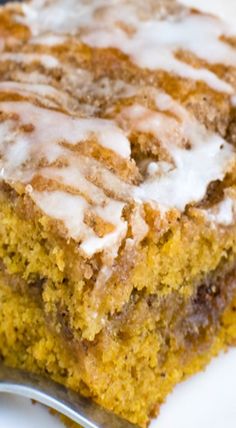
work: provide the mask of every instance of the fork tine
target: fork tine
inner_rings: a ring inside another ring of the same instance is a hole
[[[38,375],[33,374],[16,369],[9,368],[0,363],[0,392],[18,395],[32,399],[41,403],[65,415],[75,422],[81,425],[85,428],[134,428],[136,426],[120,418],[114,414],[104,409],[88,399],[67,389],[61,385]]]

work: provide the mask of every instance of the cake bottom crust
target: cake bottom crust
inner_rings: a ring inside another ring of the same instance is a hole
[[[129,319],[119,320],[119,338],[105,330],[92,342],[71,343],[62,330],[59,335],[50,325],[50,320],[46,319],[38,293],[27,292],[27,286],[13,287],[12,276],[4,273],[3,268],[0,277],[0,356],[7,365],[21,368],[48,376],[70,388],[92,398],[99,403],[144,428],[150,419],[158,413],[160,405],[176,384],[205,367],[212,357],[230,345],[236,344],[236,263],[234,259],[219,266],[217,270],[206,276],[195,288],[195,292],[186,302],[173,295],[158,305],[154,296],[147,296],[149,313],[143,314],[147,318],[152,316],[165,318],[165,329],[154,331],[151,325],[143,327],[140,332],[134,331],[133,336],[128,333],[128,324],[132,322],[132,310]],[[140,372],[143,372],[143,383],[140,382]],[[104,378],[108,382],[104,388]],[[114,320],[113,330],[117,326]],[[132,391],[136,385],[135,395]]]

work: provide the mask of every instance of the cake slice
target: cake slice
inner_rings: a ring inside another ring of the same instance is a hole
[[[236,71],[236,29],[218,18],[184,6],[173,0],[154,1],[120,0],[110,2],[105,0],[33,0],[25,3],[12,3],[0,9],[0,129],[0,354],[5,364],[45,375],[86,396],[140,427],[146,427],[174,386],[188,376],[200,370],[220,351],[236,342]]]

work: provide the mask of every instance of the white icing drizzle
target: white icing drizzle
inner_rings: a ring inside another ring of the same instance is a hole
[[[30,41],[31,44],[47,46],[52,46],[59,45],[63,44],[66,40],[66,37],[61,35],[57,35],[49,33],[41,36],[32,38]]]
[[[24,17],[16,18],[30,27],[33,35],[37,36],[49,31],[60,33],[83,31],[81,38],[86,43],[92,46],[103,48],[114,47],[129,55],[138,66],[154,70],[162,69],[188,79],[203,81],[210,87],[217,91],[232,93],[231,86],[212,72],[205,68],[196,68],[176,58],[175,53],[179,50],[187,50],[209,63],[217,63],[236,66],[236,53],[232,47],[220,39],[223,34],[229,35],[229,28],[219,19],[211,16],[188,13],[183,14],[175,20],[160,20],[151,18],[147,20],[141,19],[138,15],[138,8],[132,3],[121,0],[112,2],[108,5],[105,0],[92,0],[88,2],[72,0],[68,2],[61,0],[52,1],[48,3],[41,0],[33,0],[30,5],[23,4]],[[120,27],[120,22],[131,28],[131,33]]]
[[[53,107],[57,107],[58,105],[63,106],[67,104],[68,96],[62,92],[49,85],[44,84],[28,83],[22,82],[4,81],[0,83],[0,91],[3,92],[13,93],[17,93],[23,96],[29,97],[31,95],[36,95],[43,102],[45,102],[45,98],[53,102]]]
[[[164,161],[160,161],[156,162],[152,161],[148,164],[147,168],[147,172],[148,176],[152,178],[155,176],[162,175],[166,173],[167,173],[173,169],[173,165],[170,163]]]
[[[48,2],[44,0],[37,0],[28,4],[24,3],[22,7],[25,17],[17,16],[18,21],[30,26],[32,34],[35,36],[52,31],[56,33],[71,34],[76,33],[79,27],[88,20],[91,15],[91,5],[93,8],[92,2],[88,2],[73,0],[60,0]],[[96,5],[106,5],[106,0],[98,0]]]
[[[122,240],[125,237],[127,229],[127,223],[121,220],[124,204],[117,201],[109,201],[109,203],[101,208],[97,207],[92,211],[95,213],[100,214],[103,219],[113,223],[115,228],[114,232],[109,233],[102,237],[97,236],[91,228],[84,223],[84,215],[87,208],[88,210],[88,204],[84,198],[76,195],[72,195],[67,192],[60,191],[48,192],[40,192],[34,191],[30,194],[32,198],[42,211],[49,216],[61,220],[69,232],[71,237],[76,240],[81,241],[80,249],[84,252],[87,257],[91,257],[96,253],[107,250],[110,251],[105,254],[107,265],[110,259],[111,263],[117,255]]]
[[[235,51],[226,44],[217,39],[221,34],[221,29],[217,24],[213,18],[207,17],[190,16],[179,22],[158,21],[137,23],[137,31],[134,37],[130,37],[120,29],[98,30],[84,37],[84,41],[90,45],[102,48],[107,47],[115,47],[132,57],[138,66],[154,70],[158,69],[167,71],[188,79],[199,81],[203,81],[214,90],[229,93],[233,91],[230,85],[219,78],[212,72],[204,68],[195,68],[188,64],[176,58],[175,52],[182,49],[188,50],[208,62],[213,63],[218,62],[224,64],[236,65],[236,56]],[[202,40],[199,41],[199,28],[201,28],[201,34]]]
[[[1,157],[0,166],[2,179],[9,181],[20,181],[27,185],[37,173],[48,179],[52,179],[81,193],[73,194],[67,191],[39,192],[31,188],[30,195],[41,209],[50,216],[63,221],[71,237],[81,241],[81,249],[89,256],[95,253],[110,248],[109,254],[115,256],[128,227],[121,217],[124,203],[107,198],[104,192],[86,178],[87,167],[83,158],[77,156],[59,143],[65,141],[73,146],[89,137],[92,130],[99,143],[106,146],[109,141],[113,150],[118,148],[117,153],[127,155],[130,149],[128,141],[119,129],[112,122],[100,119],[91,119],[75,118],[61,113],[40,108],[25,102],[1,102],[0,110],[6,113],[16,113],[19,119],[10,119],[0,124],[0,149]],[[168,144],[163,131],[168,126],[169,116],[164,114],[165,109],[177,115],[176,124],[176,129],[180,134],[179,145],[169,139],[169,150],[174,161],[174,166],[164,162],[150,162],[148,176],[138,187],[130,187],[124,183],[124,191],[138,203],[148,202],[165,211],[174,207],[183,211],[187,203],[199,201],[204,197],[208,184],[215,179],[222,179],[233,158],[233,149],[220,137],[207,131],[178,104],[165,94],[155,96],[157,107],[164,112],[141,112],[145,119],[145,131],[156,133],[162,145]],[[84,224],[83,219],[87,209],[115,226],[115,230],[107,234],[102,238],[97,236],[92,229]],[[99,175],[104,183],[111,185],[117,179],[114,174],[102,176],[105,172],[100,164]],[[31,123],[34,127],[31,132],[22,132],[19,127]],[[191,146],[190,151],[180,144],[187,139]],[[56,166],[55,161],[66,159],[66,165]],[[90,173],[97,166],[89,160]],[[48,167],[39,165],[43,159],[49,163]],[[121,188],[118,180],[114,188]],[[125,148],[125,153],[121,152],[122,143]],[[142,131],[142,120],[139,123]],[[150,124],[148,117],[150,113]]]
[[[0,103],[1,111],[8,112],[15,112],[21,117],[25,124],[33,122],[35,127],[35,131],[33,137],[36,145],[36,139],[44,146],[57,147],[56,154],[58,154],[59,145],[56,143],[65,141],[72,145],[91,139],[98,140],[99,144],[115,152],[125,158],[129,158],[130,154],[130,145],[129,141],[122,132],[112,121],[94,118],[88,119],[74,117],[58,112],[50,112],[32,105],[26,102],[18,103],[12,102]],[[48,161],[52,162],[57,159],[51,156]]]
[[[139,104],[135,104],[123,110],[121,116],[121,124],[122,122],[122,118],[128,121],[129,132],[136,131],[146,133],[150,133],[156,136],[159,141],[163,144],[161,145],[169,149],[169,145],[179,146],[183,141],[183,134],[179,131],[181,131],[179,122],[173,117],[167,116],[165,113],[153,111]]]
[[[94,233],[89,236],[85,239],[81,245],[81,249],[88,255],[91,257],[95,252],[101,252],[104,248],[108,248],[110,253],[106,254],[106,257],[112,260],[117,256],[120,245],[122,240],[125,236],[127,231],[127,226],[126,222],[122,221],[121,222],[122,212],[125,204],[118,201],[112,201],[106,206],[97,206],[95,209],[95,213],[102,218],[116,226],[114,232],[108,233],[102,238],[97,237]]]
[[[188,7],[191,7],[206,13],[212,14],[218,16],[230,25],[233,31],[235,31],[236,11],[236,4],[235,0],[226,0],[228,1],[217,0],[177,0],[181,3]]]
[[[215,180],[222,180],[236,158],[233,147],[215,133],[208,131],[186,110],[169,96],[153,89],[150,96],[155,104],[153,111],[137,102],[123,109],[115,121],[96,118],[82,118],[39,107],[30,102],[0,102],[0,111],[10,115],[5,121],[0,122],[0,178],[10,183],[19,182],[25,186],[25,190],[42,212],[63,224],[69,237],[77,241],[81,252],[89,257],[102,252],[105,265],[102,269],[98,282],[107,275],[127,234],[128,226],[122,215],[127,202],[132,202],[132,212],[130,218],[132,237],[127,239],[126,244],[138,245],[148,232],[148,227],[143,217],[145,202],[164,214],[174,208],[183,212],[188,204],[199,202],[205,196],[208,185]],[[136,3],[128,0],[116,0],[109,2],[105,0],[33,0],[22,5],[23,15],[14,18],[30,27],[32,35],[28,43],[51,46],[69,41],[68,37],[79,33],[79,40],[94,47],[114,47],[125,53],[140,67],[152,70],[163,70],[194,81],[203,81],[212,89],[229,94],[235,106],[235,92],[229,84],[203,65],[198,69],[176,57],[176,53],[181,50],[188,51],[209,64],[222,64],[236,67],[236,51],[219,37],[235,33],[216,17],[191,13],[188,9],[178,17],[162,20],[152,15],[149,20],[141,16]],[[146,172],[140,185],[129,185],[100,162],[75,152],[78,144],[96,142],[101,150],[108,149],[115,160],[130,163],[131,148],[128,137],[133,131],[152,135],[169,156],[167,161],[146,159]],[[0,92],[19,93],[30,99],[34,96],[51,100],[57,104],[66,102],[66,94],[43,82],[39,84],[37,74],[30,77],[32,83],[0,82]],[[47,69],[62,66],[54,56],[37,53],[19,53],[5,52],[0,54],[0,60],[26,64],[38,61]],[[212,222],[228,225],[234,220],[234,204],[227,196],[217,207],[206,212],[207,219]],[[39,177],[55,183],[57,188],[39,189],[35,183]],[[107,231],[99,236],[93,223],[95,218],[109,226]],[[138,95],[138,89],[124,84],[126,95]],[[93,84],[92,73],[81,71],[89,76],[89,86]],[[101,87],[102,95],[106,94],[106,85]]]
[[[50,69],[59,67],[60,65],[59,61],[53,56],[45,54],[33,53],[14,53],[3,52],[0,56],[0,60],[1,62],[6,61],[10,61],[25,64],[23,63],[29,64],[34,62],[38,62],[40,63],[46,68]]]
[[[162,112],[157,112],[151,111],[144,107],[135,105],[124,110],[124,114],[130,118],[130,126],[131,130],[134,128],[139,131],[153,134],[164,148],[166,147],[173,160],[174,165],[165,164],[163,169],[163,162],[156,162],[156,172],[153,161],[147,178],[139,187],[134,189],[134,199],[144,201],[151,201],[156,203],[165,211],[174,207],[183,212],[187,204],[196,202],[202,199],[205,195],[208,184],[212,181],[223,178],[227,169],[231,167],[234,158],[235,160],[233,148],[218,135],[207,131],[203,126],[182,107],[169,96],[165,94],[158,94],[156,97],[156,105]],[[177,119],[171,118],[164,114],[164,111],[169,111],[176,115]],[[189,149],[184,147],[186,143],[190,144]],[[154,169],[153,175],[151,174]]]
[[[204,140],[205,144],[198,144],[189,151],[177,148],[172,150],[171,152],[175,162],[175,167],[164,175],[160,176],[156,179],[155,176],[148,179],[137,188],[135,189],[134,196],[137,200],[156,202],[163,211],[169,210],[174,207],[182,211],[188,203],[193,203],[201,200],[205,195],[207,186],[210,182],[219,179],[223,179],[228,165],[232,157],[233,151],[227,143],[222,143],[221,137],[216,136],[210,136]]]
[[[231,198],[227,195],[220,203],[213,207],[207,210],[203,211],[205,216],[213,225],[218,224],[224,226],[229,226],[233,224],[235,219],[235,206],[236,208],[235,200]]]
[[[102,127],[105,131],[105,135],[101,135],[101,144],[105,143],[112,137],[112,141],[118,144],[118,152],[121,152],[121,146],[128,142],[117,127],[113,123],[99,119],[90,120],[73,118],[64,114],[40,108],[25,102],[5,102],[0,104],[0,111],[7,113],[16,113],[18,117],[11,118],[0,124],[0,148],[1,158],[0,162],[1,178],[9,182],[18,180],[26,185],[36,176],[41,175],[46,178],[50,178],[83,193],[88,197],[89,201],[84,197],[64,191],[38,191],[28,187],[26,189],[31,197],[43,212],[63,222],[67,229],[70,237],[81,241],[81,249],[89,257],[96,253],[109,248],[106,259],[113,259],[117,254],[120,244],[126,233],[127,225],[122,219],[122,212],[124,203],[107,198],[103,191],[85,178],[85,161],[60,144],[63,140],[72,145],[78,143],[88,135],[91,129],[98,137]],[[87,210],[114,226],[114,230],[102,237],[97,236],[93,229],[84,223],[84,217]],[[46,167],[40,166],[43,159],[52,164],[61,159],[67,160],[65,166],[50,166]],[[29,132],[21,131],[22,125],[33,124],[34,129]],[[89,162],[90,174],[94,167],[93,163]]]

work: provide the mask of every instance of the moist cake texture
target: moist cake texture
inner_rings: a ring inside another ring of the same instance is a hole
[[[8,4],[0,9],[0,339],[0,355],[5,364],[44,374],[82,394],[140,427],[145,427],[158,412],[161,404],[176,384],[201,369],[220,351],[235,343],[236,331],[236,26],[222,21],[219,17],[186,7],[174,0],[116,0],[33,0],[28,2]]]

